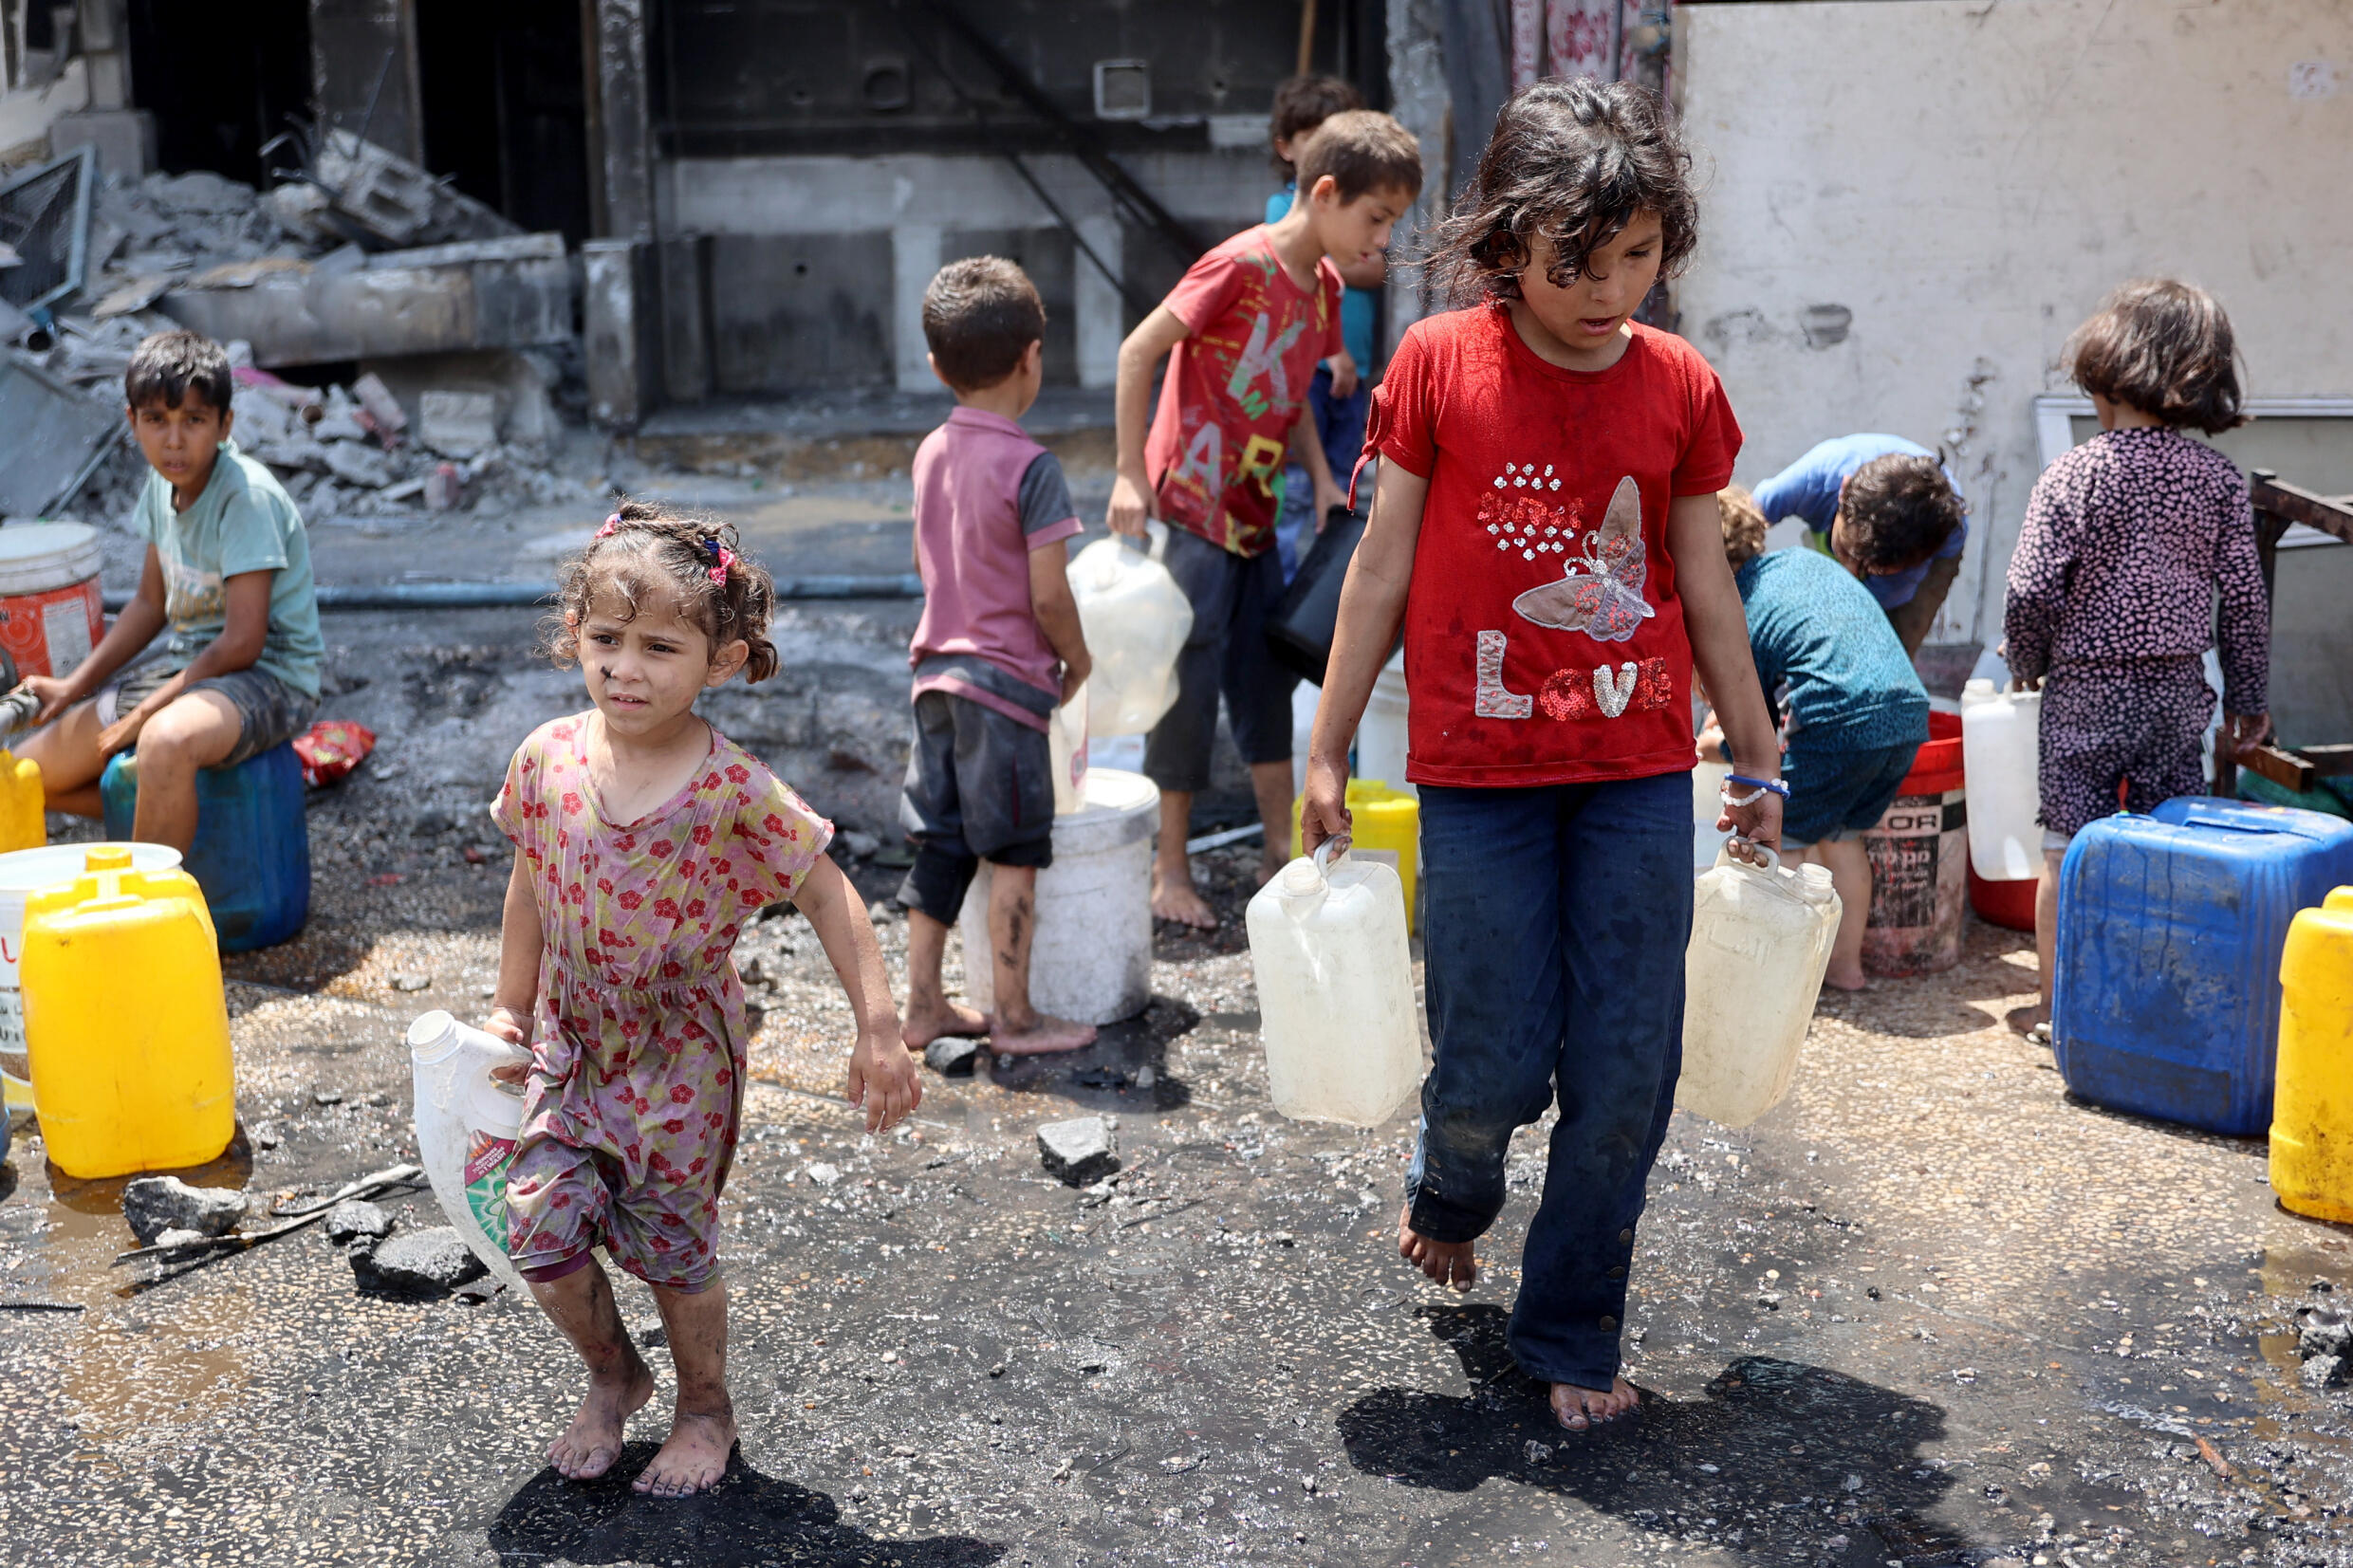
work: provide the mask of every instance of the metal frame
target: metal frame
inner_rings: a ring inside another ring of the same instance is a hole
[[[65,278],[58,286],[35,299],[15,306],[28,315],[43,312],[49,304],[81,291],[85,279],[92,213],[98,173],[96,145],[88,143],[45,164],[29,169],[0,184],[0,196],[51,175],[67,164],[79,161],[82,166],[76,189],[69,258]]]

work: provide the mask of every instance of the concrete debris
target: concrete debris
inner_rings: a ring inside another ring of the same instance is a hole
[[[518,227],[485,205],[462,194],[417,166],[343,129],[332,131],[321,145],[312,176],[326,197],[323,216],[328,224],[339,218],[361,229],[366,236],[391,247],[429,246],[453,241],[494,238],[518,233]]]
[[[483,1276],[488,1270],[452,1227],[442,1227],[411,1232],[372,1247],[356,1247],[349,1256],[356,1282],[363,1288],[403,1294],[430,1294],[449,1291]]]
[[[327,1213],[322,1225],[330,1241],[342,1246],[359,1239],[380,1240],[389,1235],[394,1224],[390,1216],[379,1204],[354,1199],[339,1204]]]
[[[164,1232],[176,1229],[194,1231],[198,1238],[216,1237],[230,1232],[248,1212],[247,1194],[236,1190],[193,1188],[177,1177],[155,1176],[133,1179],[124,1189],[122,1206],[123,1215],[141,1245],[156,1245]]]
[[[374,434],[389,448],[405,433],[409,420],[406,413],[379,374],[372,371],[361,374],[352,384],[351,395],[357,400]]]
[[[2323,1356],[2344,1356],[2353,1350],[2353,1318],[2342,1309],[2319,1306],[2305,1313],[2299,1325],[2298,1348],[2300,1356],[2307,1361]]]
[[[2305,1385],[2317,1389],[2331,1387],[2343,1380],[2344,1361],[2340,1356],[2330,1355],[2314,1356],[2303,1362],[2300,1372],[2301,1378]]]
[[[842,1173],[838,1166],[829,1163],[814,1162],[806,1166],[803,1173],[807,1180],[816,1185],[829,1187],[840,1181]]]
[[[924,1060],[927,1066],[943,1076],[972,1076],[977,1068],[981,1047],[981,1042],[968,1038],[946,1037],[933,1041],[925,1049]]]
[[[419,397],[418,439],[424,446],[448,457],[472,457],[498,444],[497,397],[489,392],[427,391]]]
[[[1111,1128],[1102,1116],[1086,1116],[1041,1125],[1035,1134],[1041,1161],[1047,1172],[1073,1187],[1085,1187],[1119,1169]]]
[[[176,1248],[200,1245],[212,1239],[201,1231],[189,1228],[169,1228],[160,1232],[145,1244],[163,1248]]]

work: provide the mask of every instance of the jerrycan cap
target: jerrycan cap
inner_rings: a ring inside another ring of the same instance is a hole
[[[2353,913],[2353,885],[2334,889],[2326,895],[2323,907],[2327,911]]]
[[[1345,852],[1346,839],[1337,835],[1320,843],[1311,856],[1295,858],[1282,872],[1282,891],[1290,896],[1303,897],[1315,894],[1325,886],[1331,861]]]
[[[1796,870],[1802,892],[1810,901],[1821,902],[1832,894],[1834,879],[1828,869],[1819,864],[1808,862]]]
[[[130,870],[133,866],[133,856],[129,845],[108,844],[90,848],[84,855],[84,870],[88,873]]]

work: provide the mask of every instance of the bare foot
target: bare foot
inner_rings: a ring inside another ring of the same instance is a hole
[[[1217,916],[1192,884],[1189,867],[1174,872],[1156,864],[1153,873],[1150,898],[1152,917],[1199,931],[1214,931],[1218,924]]]
[[[1581,1430],[1608,1422],[1633,1411],[1639,1403],[1639,1393],[1622,1376],[1615,1378],[1608,1392],[1563,1383],[1552,1384],[1549,1404],[1560,1425],[1566,1430]]]
[[[653,1374],[632,1350],[627,1367],[607,1376],[592,1374],[590,1388],[573,1420],[547,1449],[550,1464],[567,1479],[588,1480],[602,1476],[620,1456],[627,1417],[647,1403],[655,1389]]]
[[[737,1438],[737,1430],[730,1405],[714,1412],[676,1411],[669,1439],[632,1484],[634,1491],[646,1495],[668,1498],[683,1497],[712,1487],[723,1478]]]
[[[2048,1022],[2048,1011],[2038,1004],[2029,1004],[2010,1010],[2004,1017],[2008,1026],[2015,1033],[2031,1038],[2038,1027],[2047,1026]]]
[[[1477,1281],[1477,1265],[1472,1242],[1441,1243],[1423,1236],[1410,1228],[1410,1208],[1400,1208],[1399,1241],[1400,1255],[1422,1270],[1433,1282],[1466,1291]]]
[[[1858,992],[1866,988],[1868,984],[1865,972],[1859,965],[1850,969],[1843,970],[1834,966],[1825,970],[1824,984],[1832,988],[1846,992]]]
[[[912,1001],[902,1026],[902,1041],[910,1051],[919,1051],[942,1037],[979,1037],[989,1034],[990,1023],[986,1016],[969,1005],[948,1001],[918,1010]]]
[[[1014,1026],[994,1016],[989,1020],[992,1050],[1000,1055],[1042,1055],[1083,1049],[1096,1042],[1096,1027],[1044,1014],[1035,1014],[1028,1024]]]

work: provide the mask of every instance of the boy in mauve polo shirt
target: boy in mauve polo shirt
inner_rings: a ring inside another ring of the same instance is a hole
[[[914,461],[916,559],[927,598],[911,649],[916,729],[900,814],[917,853],[898,898],[908,909],[910,993],[902,1038],[916,1051],[943,1036],[989,1034],[997,1053],[1030,1054],[1081,1049],[1095,1040],[1094,1027],[1038,1013],[1029,1002],[1028,972],[1037,872],[1050,863],[1054,799],[1047,732],[1049,715],[1085,682],[1091,666],[1065,571],[1065,541],[1081,530],[1059,461],[1016,422],[1038,397],[1046,312],[1031,282],[1014,262],[984,255],[943,267],[928,287],[921,315],[933,369],[958,401],[947,423],[925,438]],[[945,942],[981,859],[992,865],[989,918],[997,1010],[987,1016],[946,998],[941,976]]]

